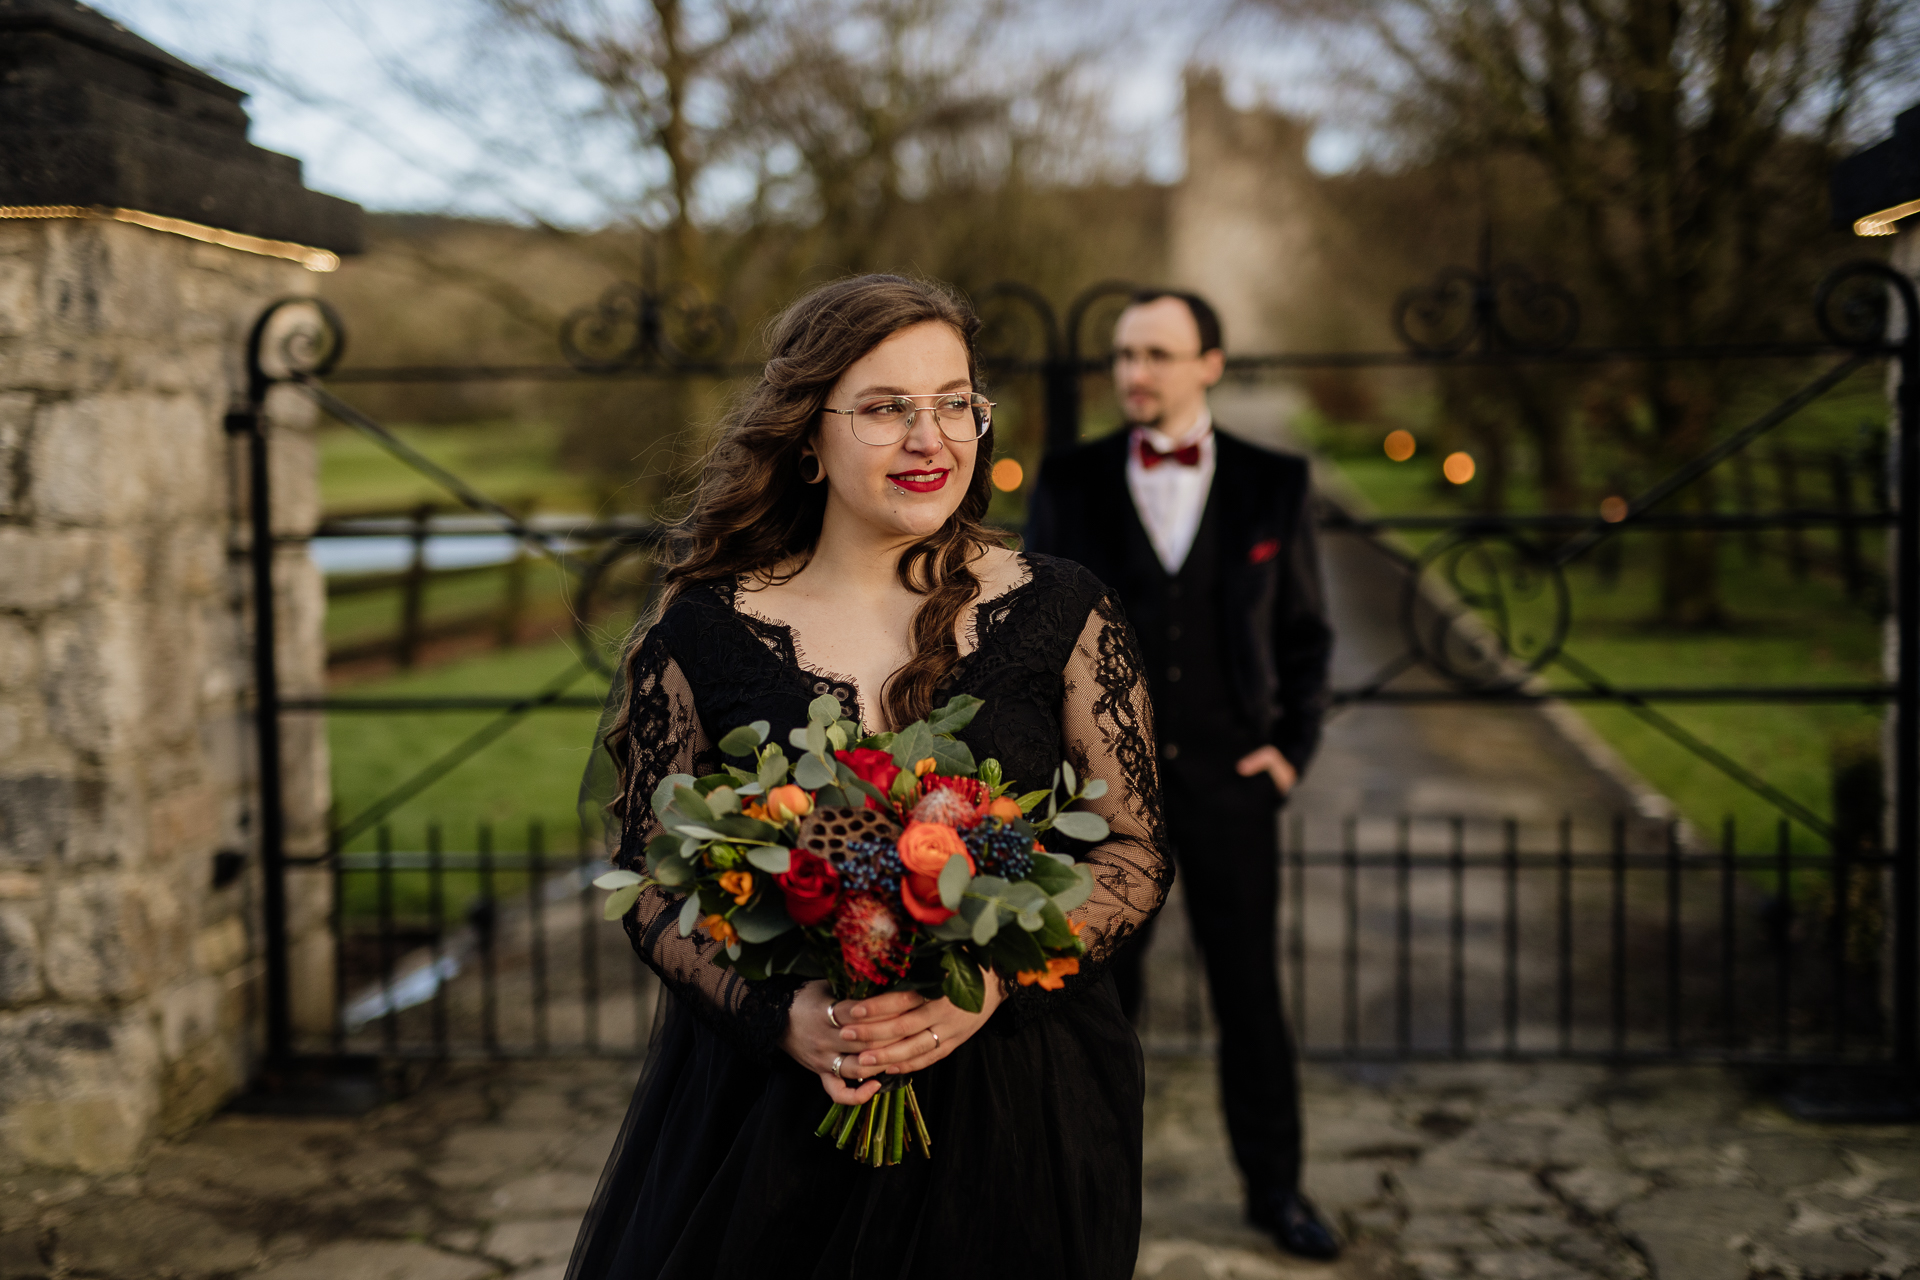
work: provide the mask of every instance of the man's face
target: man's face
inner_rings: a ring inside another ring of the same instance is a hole
[[[1162,297],[1152,302],[1128,307],[1120,316],[1114,335],[1114,374],[1116,390],[1129,423],[1156,427],[1178,434],[1191,425],[1204,407],[1206,391],[1220,379],[1224,370],[1224,354],[1217,349],[1201,355],[1199,329],[1187,305],[1176,297]]]

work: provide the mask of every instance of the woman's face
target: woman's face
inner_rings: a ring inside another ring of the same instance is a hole
[[[822,412],[815,444],[828,488],[827,524],[849,519],[885,535],[919,539],[939,530],[959,506],[971,482],[979,442],[948,439],[932,411],[916,412],[911,428],[898,442],[884,445],[866,443],[856,435],[855,421],[864,421],[861,431],[871,438],[884,418],[859,420],[842,413]],[[972,391],[966,348],[954,330],[944,322],[930,321],[909,326],[888,337],[847,369],[826,398],[827,410],[857,410],[897,396],[912,397],[915,406],[933,407],[937,393]],[[898,431],[897,416],[889,428]]]

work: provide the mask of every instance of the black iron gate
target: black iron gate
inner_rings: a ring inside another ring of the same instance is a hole
[[[1780,826],[1762,848],[1745,848],[1733,830],[1684,842],[1677,824],[1560,822],[1547,834],[1441,816],[1353,815],[1330,847],[1311,843],[1297,821],[1286,830],[1284,948],[1294,1012],[1308,1056],[1351,1059],[1447,1056],[1682,1058],[1809,1063],[1887,1059],[1910,1072],[1920,1061],[1920,594],[1904,588],[1920,549],[1920,306],[1912,281],[1874,262],[1835,271],[1814,300],[1824,341],[1664,349],[1576,347],[1577,306],[1563,291],[1485,262],[1403,296],[1394,316],[1403,351],[1234,356],[1229,371],[1247,377],[1329,368],[1754,359],[1831,360],[1823,373],[1640,494],[1596,515],[1359,517],[1329,504],[1321,522],[1328,535],[1361,539],[1399,567],[1406,652],[1364,682],[1334,691],[1337,707],[1411,703],[1601,701],[1615,704],[1777,807]],[[382,822],[401,804],[537,711],[598,705],[572,690],[593,664],[575,666],[536,691],[440,698],[280,697],[270,610],[256,610],[256,679],[270,1058],[288,1062],[300,1049],[423,1055],[638,1051],[656,992],[616,928],[601,924],[588,882],[604,853],[583,841],[555,850],[537,825],[509,852],[482,826],[471,850],[453,851],[435,828],[418,849],[396,849]],[[1892,530],[1897,678],[1880,684],[1656,687],[1617,682],[1568,651],[1565,567],[1630,530],[1807,530]],[[338,316],[317,299],[287,299],[263,313],[249,340],[250,401],[228,423],[249,441],[253,585],[260,601],[272,591],[267,392],[288,383],[441,485],[461,505],[570,571],[583,623],[598,588],[622,561],[650,554],[656,534],[641,521],[566,527],[532,524],[431,462],[334,391],[340,383],[750,375],[756,366],[724,363],[732,323],[716,308],[667,308],[649,291],[620,285],[563,326],[564,366],[360,369],[332,378],[346,335]],[[1871,702],[1893,707],[1889,841],[1861,849],[1837,840],[1827,821],[1662,713],[1659,703]],[[1891,361],[1897,370],[1888,503],[1756,513],[1672,512],[1663,503],[1856,372]],[[491,710],[497,718],[359,814],[341,815],[325,856],[289,858],[280,790],[281,716]],[[1018,308],[1040,335],[1038,358],[997,350],[986,363],[999,378],[1038,380],[1048,452],[1078,440],[1083,379],[1106,368],[1082,349],[1087,317],[1131,288],[1110,280],[1081,293],[1060,323],[1044,296],[1020,284],[989,289],[982,309]],[[340,1018],[328,1045],[297,1044],[290,1012],[286,876],[297,868],[334,877]],[[1208,1023],[1195,966],[1174,923],[1155,982],[1163,996],[1142,1029],[1151,1046],[1183,1052],[1205,1047]],[[1548,601],[1545,635],[1506,628],[1502,589],[1461,591],[1457,566],[1471,558]],[[1796,935],[1794,886],[1810,877],[1827,885],[1827,918]],[[394,885],[405,876],[428,897],[424,923],[397,920]],[[446,886],[455,875],[472,888],[463,923],[449,924]],[[1824,854],[1794,852],[1790,824],[1827,841]],[[1442,534],[1420,555],[1393,540],[1400,530]],[[1577,688],[1548,690],[1538,678],[1551,667],[1572,675]],[[348,921],[338,904],[371,896],[374,909]],[[380,833],[373,854],[343,851],[365,832]],[[1408,671],[1429,676],[1422,688],[1395,684]]]

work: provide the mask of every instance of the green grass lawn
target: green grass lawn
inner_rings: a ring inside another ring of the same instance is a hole
[[[1740,536],[1723,536],[1719,550],[1722,590],[1730,620],[1724,628],[1705,632],[1665,629],[1649,621],[1657,612],[1659,535],[1624,534],[1616,571],[1606,574],[1596,552],[1569,569],[1572,626],[1564,650],[1617,685],[1679,685],[1873,683],[1880,681],[1880,627],[1868,606],[1848,600],[1835,575],[1816,569],[1800,580],[1790,572],[1780,532],[1768,532],[1755,559]],[[1836,743],[1857,744],[1873,735],[1882,715],[1879,706],[1733,705],[1660,703],[1659,712],[1823,817],[1831,817],[1831,759]],[[1636,771],[1675,802],[1692,824],[1717,835],[1726,817],[1735,819],[1743,851],[1771,849],[1780,809],[1624,709],[1600,704],[1572,704]],[[1439,457],[1425,450],[1404,464],[1351,452],[1336,463],[1341,473],[1378,512],[1464,512],[1466,495],[1439,480]],[[1882,537],[1863,535],[1860,557],[1868,566],[1883,566]],[[1807,549],[1816,557],[1834,550],[1833,533],[1808,534]],[[1810,831],[1794,824],[1795,847],[1810,852],[1824,847]],[[1581,687],[1563,666],[1546,672],[1554,687]],[[1438,534],[1398,534],[1403,545],[1418,550]]]
[[[393,426],[394,435],[496,501],[513,508],[532,501],[539,510],[575,513],[595,513],[604,504],[585,477],[568,472],[561,466],[559,429],[552,423],[515,420],[432,426]],[[446,510],[464,510],[451,494],[389,453],[377,441],[350,427],[334,424],[321,430],[319,442],[322,499],[328,512],[402,509],[427,501]]]

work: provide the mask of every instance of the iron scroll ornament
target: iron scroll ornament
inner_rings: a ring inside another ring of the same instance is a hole
[[[1561,564],[1534,543],[1505,528],[1470,526],[1437,541],[1423,553],[1407,579],[1402,601],[1402,629],[1411,652],[1442,677],[1461,688],[1479,692],[1496,692],[1518,688],[1556,658],[1566,641],[1571,625],[1571,596]]]
[[[686,367],[717,362],[731,350],[737,327],[729,310],[720,304],[705,301],[689,288],[668,299],[649,287],[622,282],[608,287],[594,304],[577,308],[562,321],[558,337],[563,356],[571,366],[584,372],[605,373],[657,362],[670,367]]]
[[[1397,335],[1410,351],[1422,356],[1445,357],[1461,355],[1477,342],[1483,351],[1539,355],[1556,353],[1570,345],[1578,334],[1582,317],[1576,296],[1558,283],[1536,279],[1531,272],[1516,264],[1492,265],[1491,235],[1483,236],[1479,268],[1446,267],[1430,283],[1403,291],[1394,304],[1391,321]]]
[[[267,391],[276,383],[323,378],[334,369],[346,350],[346,329],[337,311],[324,299],[313,296],[286,296],[272,302],[259,315],[250,331],[246,350],[249,401],[255,412],[264,404]]]
[[[1910,340],[1915,325],[1920,325],[1920,302],[1913,279],[1884,263],[1873,260],[1859,260],[1840,265],[1825,276],[1818,286],[1814,306],[1816,323],[1824,336],[1837,346],[1864,353],[1891,354],[1901,351],[1902,343],[1896,329],[1903,329]],[[1904,324],[1895,326],[1892,302],[1897,297],[1901,303]]]

